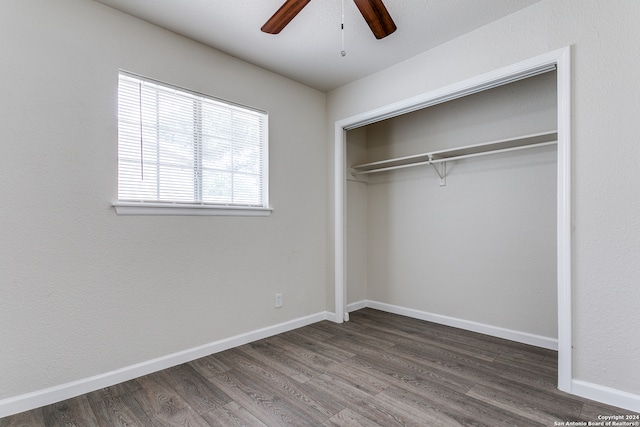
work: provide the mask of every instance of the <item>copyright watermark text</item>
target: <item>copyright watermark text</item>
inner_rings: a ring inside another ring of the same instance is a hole
[[[592,426],[613,427],[640,427],[640,415],[636,414],[631,414],[627,415],[598,415],[596,420],[590,421],[574,421],[570,420],[553,422],[554,427],[588,427]]]

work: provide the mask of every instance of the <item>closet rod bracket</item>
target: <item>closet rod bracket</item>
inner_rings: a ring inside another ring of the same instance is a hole
[[[446,162],[441,162],[437,164],[433,163],[433,160],[431,155],[429,155],[429,163],[434,169],[438,175],[439,179],[439,185],[442,186],[446,186]]]
[[[347,178],[347,181],[357,182],[364,183],[368,183],[368,176],[352,168],[351,169],[351,178]]]

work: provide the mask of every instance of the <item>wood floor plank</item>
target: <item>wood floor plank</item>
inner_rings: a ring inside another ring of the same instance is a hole
[[[163,371],[158,373],[169,386],[174,390],[200,415],[219,408],[231,402],[233,400],[221,390],[216,387],[189,364],[184,364]]]
[[[431,348],[443,353],[447,352],[463,357],[483,361],[492,362],[499,358],[501,354],[499,348],[495,347],[489,347],[479,348],[468,343],[468,345],[463,345],[457,340],[448,338],[444,339],[433,339],[422,334],[415,337],[400,337],[395,341],[396,345],[413,347],[427,350]]]
[[[350,407],[353,402],[367,400],[376,395],[361,389],[357,384],[343,378],[329,374],[325,374],[306,383],[303,386],[308,389],[314,389],[320,392],[330,394],[343,408]]]
[[[321,423],[343,409],[343,405],[336,408],[335,402],[326,395],[311,393],[299,386],[299,383],[261,363],[261,362],[236,349],[222,353],[221,358],[228,358],[228,365],[234,365],[234,369],[244,384],[256,390],[269,391],[279,398],[281,403],[311,420]]]
[[[471,345],[471,340],[462,344],[457,337],[449,337],[450,333],[444,334],[437,332],[427,332],[423,331],[420,333],[410,332],[395,333],[393,327],[385,325],[383,326],[372,326],[365,332],[379,337],[395,345],[400,345],[408,343],[422,343],[424,347],[435,346],[461,353],[471,357],[480,358],[489,361],[495,360],[500,354],[500,349],[494,346],[484,346],[481,348]]]
[[[329,375],[325,375],[307,382],[304,386],[317,388],[331,394],[341,403],[355,412],[372,421],[384,425],[392,425],[417,426],[424,425],[424,421],[417,418],[396,405],[390,404],[386,399],[379,400],[376,395],[372,395],[358,388],[357,386],[345,381],[341,378]]]
[[[269,341],[282,348],[288,354],[300,361],[300,362],[317,370],[323,371],[327,366],[335,362],[334,360],[321,354],[285,339],[278,336],[274,337],[270,337]]]
[[[78,427],[98,425],[98,423],[94,413],[86,396],[80,396],[80,397],[67,400],[43,407],[42,410],[45,427],[63,426],[72,427]]]
[[[300,332],[293,331],[282,335],[281,338],[290,342],[313,353],[320,355],[328,359],[339,362],[354,356],[355,354],[344,349],[330,344],[325,341],[318,341],[311,338]]]
[[[205,357],[187,363],[203,376],[209,378],[232,369],[225,365],[214,356],[216,354]]]
[[[581,420],[580,415],[582,407],[582,403],[575,403],[569,400],[562,402],[556,400],[556,396],[552,396],[545,394],[537,394],[527,393],[525,396],[520,393],[482,385],[477,385],[467,393],[467,396],[480,400],[486,403],[504,410],[521,416],[543,425],[553,425],[556,421],[560,420],[564,417],[573,420]],[[565,405],[569,405],[568,409]]]
[[[382,349],[393,345],[395,344],[382,338],[379,338],[366,333],[366,328],[362,328],[359,324],[350,322],[343,324],[338,324],[327,321],[323,321],[309,326],[334,333],[332,337],[325,340],[328,342],[334,342],[339,341],[341,344],[346,343],[353,343],[358,345],[358,347],[366,347]]]
[[[444,349],[437,346],[426,347],[410,343],[391,347],[388,351],[390,354],[394,354],[418,364],[437,367],[446,371],[450,371],[465,375],[484,377],[492,377],[496,375],[500,375],[504,370],[504,366],[484,360],[471,357],[461,353]]]
[[[397,408],[402,408],[405,412],[409,413],[417,420],[423,420],[422,425],[427,425],[435,427],[452,427],[468,425],[468,421],[459,416],[454,416],[438,407],[431,402],[407,391],[392,386],[388,388],[382,393],[376,396],[377,399],[382,400]]]
[[[235,402],[231,402],[223,407],[221,407],[202,415],[205,420],[212,426],[221,427],[238,427],[242,426],[261,427],[267,427],[267,425],[262,422],[246,409]]]
[[[329,330],[324,330],[321,328],[309,327],[301,328],[297,330],[291,331],[297,334],[302,331],[302,336],[313,341],[324,341],[333,337],[335,333]],[[328,322],[327,320],[322,322]]]
[[[42,408],[38,408],[33,410],[20,413],[12,416],[0,418],[0,427],[39,427],[44,426],[44,419],[43,415]]]
[[[130,394],[120,394],[119,396],[113,397],[98,401],[91,402],[91,406],[96,416],[97,421],[99,426],[148,426],[153,424],[139,404]]]
[[[447,378],[449,382],[454,379],[465,380],[470,384],[485,384],[490,385],[494,383],[496,379],[502,376],[506,368],[504,364],[500,363],[481,361],[455,356],[450,352],[441,353],[437,351],[433,352],[422,349],[419,351],[403,346],[395,346],[388,350],[389,354],[396,355],[402,359],[398,360],[406,360],[416,369],[420,369],[424,371],[440,372],[443,377]]]
[[[176,391],[167,386],[156,373],[135,380],[140,383],[140,388],[131,394],[145,411],[147,415],[151,420],[153,424],[167,427],[180,426],[209,427],[209,424],[201,418],[197,412],[186,403]]]
[[[138,390],[140,386],[138,382],[134,380],[132,380],[94,391],[86,394],[86,396],[91,404],[107,399],[115,398],[123,395],[128,394],[133,391]]]
[[[585,402],[579,398],[572,396],[560,391],[555,388],[551,390],[539,387],[534,384],[524,384],[507,378],[497,377],[491,383],[477,384],[474,388],[476,392],[481,387],[489,388],[506,396],[535,405],[548,413],[552,414],[568,416],[578,416]]]
[[[349,350],[353,355],[372,354],[370,353],[376,354],[381,352],[381,349],[388,350],[388,348],[392,347],[396,344],[387,343],[387,345],[383,347],[375,344],[366,343],[358,337],[351,335],[353,336],[337,336],[327,341],[327,342],[333,344],[331,345],[342,347]]]
[[[380,376],[395,387],[417,394],[424,400],[431,402],[443,410],[456,414],[464,414],[477,421],[477,425],[484,425],[494,427],[511,427],[520,425],[525,426],[532,422],[523,417],[512,414],[501,409],[488,405],[481,401],[471,398],[465,394],[465,390],[459,392],[443,386],[439,382],[434,381],[432,377],[389,375],[378,370],[361,365],[351,364],[353,370],[366,369],[367,375],[376,377]]]
[[[326,367],[325,373],[338,377],[347,382],[354,384],[357,388],[370,394],[374,395],[386,389],[389,385],[389,381],[385,378],[384,379],[370,375],[366,371],[355,369],[352,366],[345,363],[335,363]]]
[[[303,383],[323,374],[323,370],[316,369],[306,364],[302,363],[297,359],[288,355],[283,349],[273,346],[265,347],[256,347],[250,344],[238,348],[238,350],[260,361],[271,368],[288,376],[298,382]]]
[[[381,427],[381,425],[359,414],[354,412],[350,409],[346,408],[324,423],[324,426],[329,427]]]
[[[397,315],[388,315],[391,317],[382,323],[379,319],[384,319],[389,313],[374,313],[376,310],[363,310],[363,320],[372,328],[389,333],[388,338],[393,339],[425,340],[438,345],[453,346],[458,350],[463,349],[469,350],[478,355],[486,353],[488,357],[497,357],[501,352],[514,353],[522,350],[535,352],[538,356],[544,356],[549,354],[549,350],[535,347],[473,332],[405,317]]]
[[[411,427],[423,427],[430,424],[423,418],[415,415],[414,411],[407,411],[406,405],[396,401],[391,401],[380,394],[369,399],[362,401],[357,401],[353,406],[353,410],[368,418],[385,426],[390,425],[397,425]]]
[[[238,375],[234,370],[230,370],[209,379],[218,387],[231,397],[233,401],[245,408],[251,408],[251,413],[263,423],[269,426],[312,426],[314,423],[289,408],[285,405],[281,405],[281,400],[278,396],[267,390],[257,389],[242,382],[242,375]]]
[[[370,370],[381,372],[390,377],[401,378],[427,378],[445,388],[464,393],[471,389],[476,383],[473,378],[465,375],[458,375],[454,372],[445,370],[435,364],[423,363],[416,363],[393,354],[385,353],[375,354],[360,355],[344,362],[347,365],[355,365],[361,367],[365,367]]]
[[[560,393],[557,389],[557,376],[548,372],[541,366],[539,366],[537,371],[536,369],[522,366],[518,367],[514,367],[510,364],[506,364],[501,375],[501,377],[524,384],[534,385],[533,386],[553,393],[557,392]]]

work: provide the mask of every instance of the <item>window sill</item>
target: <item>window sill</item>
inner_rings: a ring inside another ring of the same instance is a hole
[[[190,204],[168,203],[123,202],[116,202],[111,205],[115,208],[117,215],[143,215],[166,216],[170,215],[177,216],[270,216],[273,210],[272,208],[247,207],[235,206],[200,205]]]

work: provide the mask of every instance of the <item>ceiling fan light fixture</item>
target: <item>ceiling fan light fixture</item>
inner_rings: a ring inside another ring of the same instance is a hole
[[[357,7],[377,39],[381,39],[393,33],[397,28],[389,13],[381,0],[354,0]],[[271,34],[279,34],[291,21],[311,0],[286,0],[282,6],[277,10],[261,28],[263,32]]]

